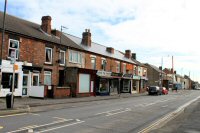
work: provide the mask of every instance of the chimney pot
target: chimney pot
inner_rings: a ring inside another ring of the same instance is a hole
[[[108,52],[114,54],[114,48],[110,47],[107,47],[106,50]]]

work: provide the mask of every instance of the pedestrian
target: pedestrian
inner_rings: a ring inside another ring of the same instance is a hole
[[[177,91],[178,89],[176,85],[175,89],[177,93]]]

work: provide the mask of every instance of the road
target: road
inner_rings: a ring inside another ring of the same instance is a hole
[[[156,96],[151,96],[147,95],[145,96],[133,97],[117,99],[97,101],[88,102],[80,103],[75,103],[70,107],[67,106],[67,108],[56,110],[51,110],[43,112],[33,113],[27,113],[16,115],[0,116],[0,132],[7,132],[11,133],[26,132],[33,130],[36,132],[45,133],[43,132],[52,133],[136,133],[144,129],[150,125],[155,121],[162,118],[167,114],[175,110],[184,105],[190,101],[200,96],[200,91],[189,91],[185,90],[187,91],[172,92],[168,95]]]

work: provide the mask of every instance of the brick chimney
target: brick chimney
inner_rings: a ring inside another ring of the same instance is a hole
[[[50,16],[43,16],[41,20],[42,20],[41,29],[46,32],[46,33],[51,34],[51,20],[52,20]]]
[[[135,59],[136,61],[136,53],[132,53],[132,59]]]
[[[84,31],[82,35],[82,40],[81,44],[86,45],[84,46],[89,46],[90,48],[91,44],[91,36],[90,29],[85,29],[85,33]]]
[[[61,36],[61,32],[58,30],[55,29],[51,31],[51,34],[56,35],[54,36],[60,37]]]
[[[131,50],[125,50],[125,57],[127,58],[131,58]]]
[[[107,47],[106,50],[108,52],[114,54],[114,48],[110,47]]]

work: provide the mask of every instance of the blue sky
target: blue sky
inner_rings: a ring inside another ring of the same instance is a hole
[[[121,0],[58,0],[43,0],[42,2],[39,0],[15,0],[8,0],[7,12],[12,15],[34,22],[40,24],[41,22],[41,17],[45,15],[50,15],[52,18],[52,28],[60,29],[61,24],[62,25],[69,28],[63,32],[65,32],[80,37],[82,36],[82,33],[86,28],[91,30],[92,34],[92,41],[108,46],[114,47],[114,48],[123,52],[127,49],[129,49],[133,52],[137,53],[137,59],[142,62],[146,63],[147,62],[154,65],[159,66],[161,65],[161,60],[163,57],[163,67],[171,67],[171,56],[174,56],[174,66],[178,73],[182,75],[189,75],[189,71],[192,79],[200,81],[200,62],[199,60],[200,54],[199,50],[200,46],[200,7],[199,9],[200,1],[198,0]],[[0,0],[0,10],[3,12],[4,0]]]

